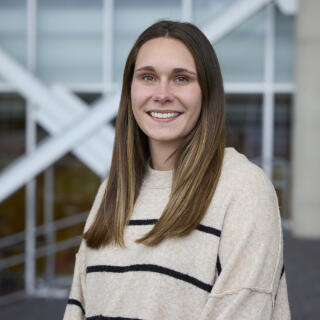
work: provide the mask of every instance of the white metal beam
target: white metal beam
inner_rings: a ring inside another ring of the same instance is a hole
[[[109,91],[113,80],[113,55],[114,49],[113,44],[113,31],[114,23],[113,19],[114,15],[114,0],[103,0],[103,59],[102,63],[103,67],[103,75],[104,91],[105,93]]]
[[[274,109],[275,99],[273,87],[274,80],[275,64],[274,60],[275,50],[275,13],[274,2],[269,2],[267,9],[267,23],[265,43],[265,61],[264,65],[265,83],[265,88],[263,98],[263,107],[262,140],[262,166],[264,170],[270,179],[272,179],[273,167],[274,132]]]
[[[227,34],[253,14],[264,6],[272,0],[237,0],[232,3],[221,15],[217,17],[210,23],[202,28],[202,30],[211,42],[215,42]]]
[[[232,82],[228,82],[224,84],[225,92],[228,94],[262,94],[265,92],[266,86],[264,82],[247,83],[239,82],[240,83],[235,82],[231,83]],[[273,92],[276,94],[292,94],[294,91],[294,85],[291,83],[274,83],[273,86]]]
[[[75,121],[76,117],[84,113],[89,108],[86,104],[66,90],[61,87],[55,87],[52,91],[0,49],[0,72],[9,80],[15,84],[19,91],[28,99],[37,105],[37,119],[42,126],[51,134],[56,134],[66,127],[70,125]],[[105,125],[103,130],[95,136],[90,138],[86,145],[82,146],[74,150],[75,155],[88,166],[92,170],[101,177],[104,176],[108,168],[106,165],[106,153],[112,149],[114,133],[111,125]],[[110,105],[112,112],[106,122],[112,119],[117,114],[118,102],[114,105]]]
[[[289,15],[293,15],[297,14],[298,8],[298,0],[276,0],[276,2],[283,14]]]
[[[31,155],[23,156],[17,160],[0,175],[0,202],[6,198],[21,187],[28,181],[48,167],[53,163],[70,151],[84,140],[85,140],[101,128],[114,112],[112,106],[117,105],[119,101],[119,96],[117,94],[108,99],[108,105],[103,99],[83,115],[71,126],[65,129],[65,131],[46,139]],[[112,156],[110,152],[105,159],[106,167],[109,168]]]
[[[44,196],[43,211],[44,215],[45,237],[45,241],[48,248],[50,248],[46,251],[45,270],[45,279],[51,284],[54,278],[55,274],[55,253],[53,249],[56,241],[56,236],[54,226],[54,194],[55,196],[54,187],[54,167],[50,166],[44,173]]]
[[[36,192],[37,184],[36,179],[32,179],[26,184],[25,203],[26,201],[25,212],[26,237],[25,246],[26,255],[25,256],[24,281],[26,293],[30,295],[34,293],[36,289],[35,279],[36,275],[36,263],[35,254],[36,246],[35,231],[37,211],[36,198]],[[30,73],[35,70],[36,58],[36,34],[37,0],[27,0],[27,67]],[[37,133],[36,128],[36,123],[35,106],[31,101],[27,100],[26,115],[26,154],[31,155],[36,148]]]
[[[182,21],[187,22],[192,22],[193,4],[193,0],[181,0],[181,15]]]
[[[81,99],[70,92],[64,87],[55,85],[52,89],[51,92],[59,103],[55,111],[58,121],[53,121],[45,108],[38,109],[37,116],[37,121],[53,135],[58,133],[74,123],[78,117],[84,115],[89,108]],[[111,152],[114,138],[114,128],[109,124],[107,124],[73,150],[74,154],[88,166],[92,170],[101,177],[105,176],[107,169],[106,162],[107,154]],[[107,121],[108,122],[116,115],[119,103],[109,106],[112,110],[110,117]],[[108,99],[104,98],[104,99],[107,104]],[[96,103],[92,103],[94,108]]]

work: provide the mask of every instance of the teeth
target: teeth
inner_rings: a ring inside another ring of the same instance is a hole
[[[170,118],[175,117],[179,115],[179,113],[164,113],[150,112],[151,115],[156,118]]]

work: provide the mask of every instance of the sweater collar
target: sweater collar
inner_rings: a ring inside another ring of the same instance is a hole
[[[150,157],[147,161],[146,173],[144,179],[144,186],[154,189],[158,189],[171,188],[173,175],[173,170],[163,171],[153,169],[150,165]],[[226,147],[225,150],[222,170],[230,160],[235,157],[241,155],[232,147]]]
[[[150,163],[150,158],[147,162],[146,173],[144,179],[144,185],[149,188],[157,188],[155,189],[169,188],[171,187],[173,174],[173,170],[162,171],[151,168]]]

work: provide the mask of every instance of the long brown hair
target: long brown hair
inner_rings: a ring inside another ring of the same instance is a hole
[[[147,28],[138,38],[130,52],[125,65],[122,90],[119,110],[116,121],[115,138],[112,160],[105,191],[94,221],[83,236],[90,248],[98,248],[114,243],[125,248],[124,231],[129,222],[132,211],[140,190],[150,154],[147,137],[138,126],[133,115],[131,103],[131,86],[137,55],[141,46],[149,40],[160,37],[172,38],[183,42],[189,50],[194,58],[197,70],[199,84],[202,92],[202,103],[200,116],[195,126],[183,141],[175,152],[175,163],[170,198],[161,216],[152,229],[136,242],[151,246],[157,245],[166,237],[183,237],[195,229],[205,215],[214,193],[220,176],[225,146],[225,101],[222,76],[218,60],[210,42],[200,30],[192,24],[172,21],[160,21]]]

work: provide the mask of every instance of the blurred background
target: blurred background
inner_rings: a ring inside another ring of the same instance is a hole
[[[292,319],[320,319],[320,172],[319,167],[320,109],[319,64],[320,50],[320,1],[315,0],[86,0],[0,0],[0,319],[7,319],[62,319],[71,283],[76,252],[87,215],[100,182],[107,174],[111,159],[114,134],[114,121],[117,114],[124,64],[129,51],[137,37],[147,26],[163,18],[194,23],[202,30],[213,44],[222,68],[227,104],[227,145],[234,147],[262,168],[272,180],[277,191],[283,224],[285,265]]]

